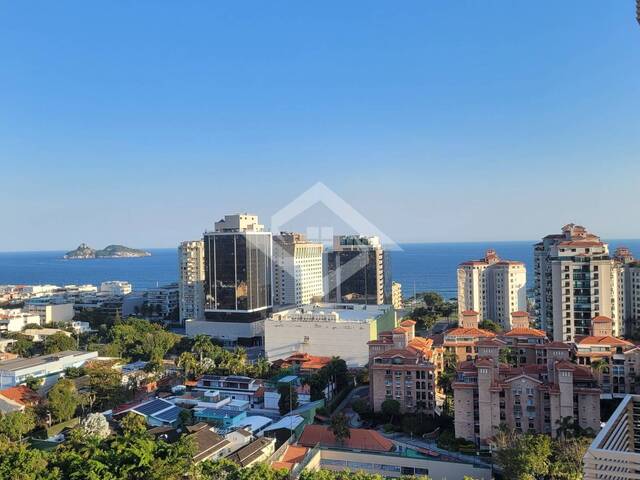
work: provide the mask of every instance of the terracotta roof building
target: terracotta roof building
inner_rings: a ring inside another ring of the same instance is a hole
[[[394,450],[395,446],[393,442],[374,430],[362,429],[349,429],[350,437],[344,440],[342,443],[337,441],[334,435],[327,426],[319,425],[308,425],[305,428],[297,444],[307,447],[314,447],[317,445],[324,447],[342,447],[350,449],[383,452],[389,452]]]

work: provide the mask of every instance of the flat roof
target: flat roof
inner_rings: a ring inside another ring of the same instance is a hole
[[[77,351],[73,351],[69,350],[47,355],[43,355],[29,358],[22,358],[0,361],[0,370],[10,371],[14,371],[54,362],[64,358],[92,354],[97,357],[97,352]]]
[[[283,310],[272,314],[272,319],[285,320],[297,320],[297,317],[304,315],[324,316],[330,322],[332,314],[337,314],[338,321],[357,322],[365,322],[376,318],[386,313],[392,306],[384,304],[379,305],[344,304],[339,303],[316,303]]]

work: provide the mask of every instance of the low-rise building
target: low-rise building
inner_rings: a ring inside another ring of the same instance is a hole
[[[101,293],[116,296],[121,296],[126,295],[132,292],[132,287],[130,283],[125,281],[107,281],[101,283],[99,291]]]
[[[41,399],[39,395],[28,387],[24,385],[21,385],[0,390],[0,414],[4,414],[19,411],[23,411],[28,407],[32,407],[38,404]]]
[[[44,325],[54,323],[66,323],[71,322],[74,316],[74,312],[73,303],[54,303],[48,299],[52,297],[41,299],[37,298],[25,304],[25,311],[32,314],[39,315],[41,320],[41,324]]]
[[[50,385],[56,382],[67,368],[74,367],[81,367],[87,361],[98,356],[98,352],[72,351],[64,351],[53,354],[45,355],[28,358],[22,358],[4,361],[0,362],[0,388],[6,388],[22,384],[29,378],[41,378],[45,380],[45,385]]]
[[[275,313],[265,321],[265,350],[267,358],[271,361],[287,358],[298,351],[318,356],[339,356],[351,367],[363,367],[369,360],[367,342],[376,339],[379,332],[388,331],[394,328],[396,323],[396,315],[394,309],[389,305],[329,304],[314,304],[282,311]]]
[[[613,322],[610,317],[600,316],[591,320],[591,336],[576,336],[573,353],[576,364],[590,366],[602,390],[602,398],[623,397],[627,393],[632,393],[635,386],[635,365],[639,350],[631,342],[612,336],[612,328]]]
[[[275,453],[275,438],[262,437],[255,440],[248,445],[242,448],[228,457],[231,460],[243,468],[251,466],[268,460]]]
[[[0,332],[21,332],[27,325],[40,325],[41,323],[40,315],[24,312],[18,309],[8,309],[6,310],[0,310]]]
[[[150,289],[146,293],[146,302],[152,312],[162,316],[167,316],[173,313],[178,314],[179,304],[179,288],[177,283],[167,285]]]
[[[57,334],[61,334],[71,338],[72,334],[69,332],[54,328],[27,328],[29,329],[24,329],[22,333],[26,336],[30,337],[32,341],[37,342],[41,342],[45,340],[49,337]]]
[[[131,412],[140,415],[145,418],[147,425],[155,427],[159,426],[176,427],[180,422],[180,414],[183,410],[172,403],[164,399],[156,398],[157,399],[148,400],[132,405],[128,405],[113,412],[119,419]]]
[[[223,396],[231,398],[233,400],[241,400],[249,402],[252,408],[263,402],[263,396],[264,389],[261,383],[257,380],[249,377],[232,375],[228,376],[212,375],[204,375],[197,381],[197,386],[195,390],[216,390]]]
[[[374,430],[358,429],[350,429],[350,436],[342,442],[338,441],[325,425],[308,425],[305,429],[297,445],[289,446],[272,466],[285,468],[291,472],[292,478],[296,478],[303,471],[311,471],[321,469],[336,471],[350,471],[361,470],[369,474],[376,474],[386,478],[395,478],[403,476],[428,476],[435,479],[462,479],[466,477],[481,480],[490,480],[493,476],[490,466],[481,462],[466,462],[429,450],[395,442],[384,437]]]

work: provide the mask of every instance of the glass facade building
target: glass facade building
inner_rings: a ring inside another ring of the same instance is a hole
[[[338,303],[354,303],[371,305],[389,303],[391,302],[391,277],[389,256],[379,244],[370,244],[366,238],[358,237],[338,237],[334,243],[334,250],[326,254],[326,301]]]
[[[204,237],[205,261],[205,318],[210,319],[224,319],[230,321],[250,321],[254,318],[262,318],[272,306],[272,238],[270,232],[207,232]],[[247,315],[253,313],[257,315]]]

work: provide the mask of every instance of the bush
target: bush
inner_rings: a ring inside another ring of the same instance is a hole
[[[385,433],[390,433],[394,431],[395,429],[394,425],[390,423],[388,423],[383,425],[383,429]]]

